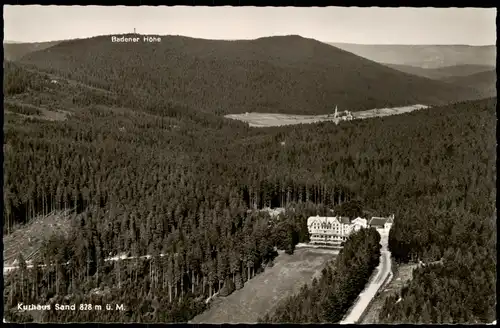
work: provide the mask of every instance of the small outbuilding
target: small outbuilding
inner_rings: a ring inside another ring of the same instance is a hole
[[[387,231],[391,229],[392,225],[394,222],[394,214],[388,217],[372,217],[368,224],[369,227],[373,227],[373,228],[385,230]]]

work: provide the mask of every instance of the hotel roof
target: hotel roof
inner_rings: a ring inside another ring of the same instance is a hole
[[[339,221],[344,224],[349,224],[351,223],[349,218],[347,217],[341,217]]]
[[[383,226],[386,223],[393,223],[392,220],[392,218],[374,217],[373,216],[369,222],[369,225]]]

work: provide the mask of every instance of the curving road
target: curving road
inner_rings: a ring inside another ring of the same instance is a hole
[[[353,324],[358,322],[372,300],[376,295],[380,288],[388,282],[388,278],[392,277],[392,268],[391,255],[388,249],[388,232],[379,232],[381,235],[381,239],[380,243],[382,247],[381,252],[380,262],[376,269],[376,274],[368,283],[365,288],[360,294],[358,298],[348,314],[346,316],[339,324]]]

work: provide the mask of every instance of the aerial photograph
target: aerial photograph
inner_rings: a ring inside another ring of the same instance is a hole
[[[4,5],[3,114],[3,323],[76,323],[301,324],[496,324],[497,242],[496,210],[497,139],[496,8],[325,7],[77,6]]]

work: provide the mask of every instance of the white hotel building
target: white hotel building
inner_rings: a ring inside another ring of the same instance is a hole
[[[366,219],[359,217],[351,221],[348,217],[322,217],[318,216],[308,217],[307,224],[310,236],[310,244],[321,244],[334,245],[338,246],[348,238],[350,234],[363,228],[372,227],[372,226],[379,230],[389,231],[392,225],[395,216],[391,215],[389,218],[373,217],[369,223]]]

